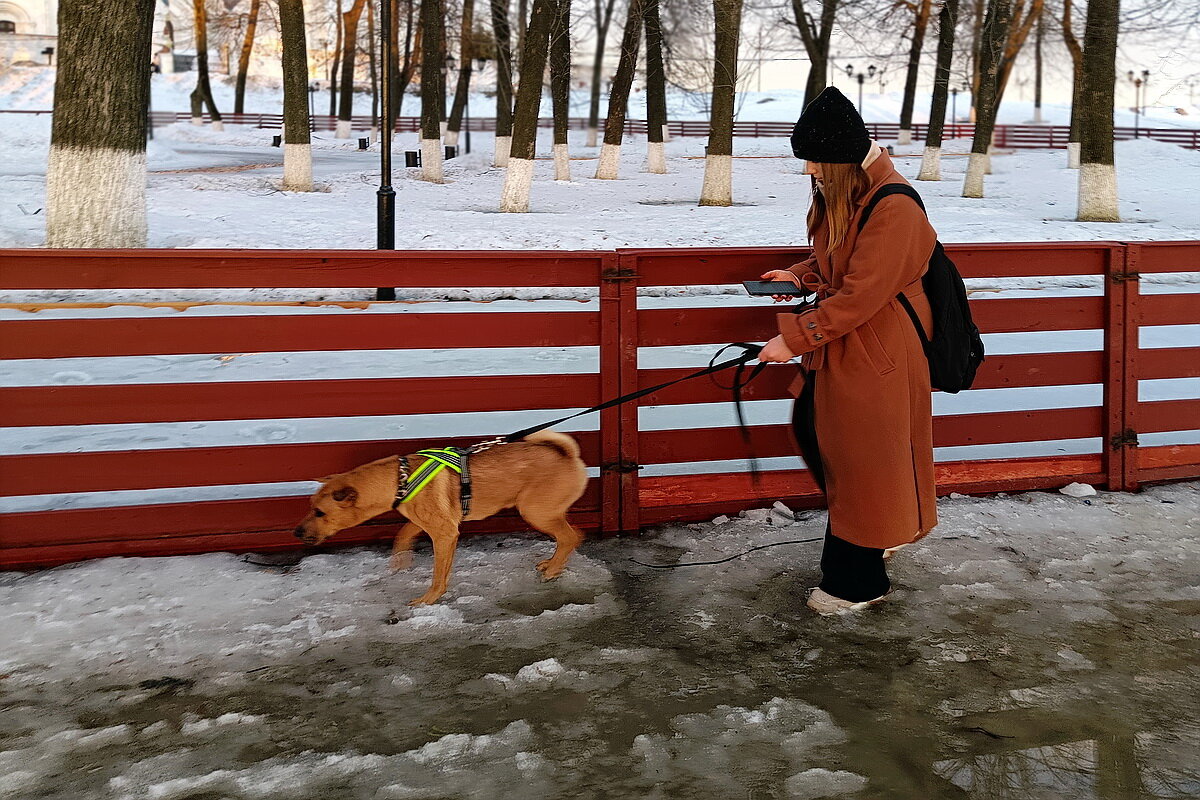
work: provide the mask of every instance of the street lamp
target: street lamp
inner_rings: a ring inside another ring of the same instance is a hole
[[[309,122],[310,132],[314,130],[314,123],[313,119],[314,107],[314,100],[315,94],[318,89],[318,85],[315,80],[308,85],[308,100]]]
[[[1135,139],[1139,138],[1140,116],[1143,97],[1143,87],[1149,76],[1149,70],[1143,70],[1142,76],[1137,76],[1133,70],[1127,71],[1127,80],[1133,84],[1135,93],[1135,104],[1134,108],[1135,114]]]
[[[392,147],[392,38],[388,33],[391,29],[394,0],[381,0],[379,18],[381,30],[381,59],[383,66],[381,84],[382,106],[382,119],[386,122],[381,127],[380,160],[380,185],[377,191],[377,250],[395,250],[395,191],[392,185],[391,151]],[[377,287],[376,300],[395,300],[395,287]]]
[[[845,71],[848,77],[852,79],[856,79],[859,87],[858,98],[858,110],[860,115],[862,114],[863,96],[863,87],[865,80],[869,77],[873,78],[876,73],[877,69],[873,64],[868,66],[866,72],[859,72],[856,74],[852,65],[848,64],[845,67]]]
[[[1189,106],[1195,106],[1194,95],[1194,89],[1198,83],[1196,79],[1189,79],[1186,83],[1189,90]]]

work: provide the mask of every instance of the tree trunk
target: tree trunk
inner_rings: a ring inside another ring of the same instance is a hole
[[[978,93],[976,97],[976,120],[973,144],[963,188],[962,197],[983,198],[984,176],[988,168],[988,156],[999,102],[1001,61],[1012,17],[1011,0],[989,0],[987,15],[982,29],[979,59],[980,77]]]
[[[343,0],[337,0],[335,19],[335,43],[333,55],[329,65],[330,96],[329,101],[329,114],[331,118],[337,116],[338,82],[338,67],[343,47],[343,29],[342,25],[343,11]]]
[[[646,81],[647,126],[648,130],[646,172],[662,174],[667,173],[664,142],[667,122],[666,111],[666,87],[662,53],[663,36],[659,12],[659,0],[645,0],[644,20],[646,47],[645,69]]]
[[[550,67],[552,104],[554,125],[553,142],[553,154],[555,169],[555,181],[567,181],[571,180],[568,141],[570,98],[570,22],[571,0],[557,0],[555,17],[550,36]]]
[[[406,11],[406,19],[403,63],[401,67],[397,47],[393,51],[393,58],[397,68],[393,81],[392,94],[392,103],[393,117],[390,123],[394,132],[397,118],[401,115],[403,99],[419,65],[420,60],[419,55],[423,42],[422,32],[418,24],[414,35],[414,0],[409,0]],[[393,22],[398,40],[398,21],[393,14]]]
[[[940,159],[947,102],[949,78],[952,64],[955,34],[957,25],[959,0],[944,0],[939,16],[939,34],[934,85],[925,148],[917,180],[940,181]]]
[[[644,6],[643,0],[629,0],[629,7],[623,36],[617,73],[611,88],[603,142],[596,174],[596,179],[617,179],[619,170],[620,149],[624,131],[628,100],[636,67]]]
[[[1077,221],[1120,222],[1113,144],[1113,111],[1115,103],[1116,53],[1119,23],[1119,0],[1089,0],[1083,50],[1083,84],[1081,96],[1081,139]]]
[[[441,0],[421,0],[421,27],[423,35],[421,58],[421,132],[420,137],[422,168],[421,179],[435,183],[443,183],[443,155],[441,141],[439,103],[439,82],[441,63],[439,55],[442,6]]]
[[[1043,123],[1042,112],[1042,94],[1043,72],[1042,46],[1043,42],[1043,26],[1044,10],[1038,14],[1036,25],[1035,52],[1034,106],[1034,123],[1039,124]]]
[[[535,156],[539,114],[551,27],[557,18],[557,0],[534,0],[530,19],[525,33],[523,51],[520,57],[523,71],[518,87],[515,107],[511,154],[505,176],[500,205],[501,212],[527,212]]]
[[[599,111],[603,77],[603,63],[607,36],[616,0],[594,0],[594,5],[596,24],[596,44],[593,64],[586,147],[597,147],[597,135],[599,123]]]
[[[447,82],[446,55],[448,51],[444,0],[440,0],[442,11],[438,18],[439,26],[437,44],[438,109],[439,119],[439,139],[444,139],[448,127],[447,98],[448,91]]]
[[[508,160],[512,137],[512,113],[513,107],[512,88],[512,55],[510,47],[509,0],[491,0],[491,13],[496,53],[497,84],[496,97],[496,129],[493,166],[506,166]]]
[[[147,65],[155,4],[152,0],[60,0],[57,13],[58,39],[52,134],[46,183],[46,245],[58,248],[138,248],[147,246],[145,145],[151,73]]]
[[[1070,126],[1068,138],[1068,168],[1077,169],[1079,165],[1082,82],[1082,47],[1072,30],[1072,0],[1064,0],[1061,24],[1064,41],[1072,61],[1072,96]]]
[[[371,110],[371,138],[373,142],[378,134],[379,122],[379,100],[376,49],[377,44],[374,7],[374,3],[367,3],[369,47],[368,45],[368,64],[370,80],[372,101]]]
[[[194,15],[196,55],[197,85],[191,94],[192,125],[202,125],[202,107],[207,107],[212,121],[212,130],[223,131],[223,121],[213,99],[209,77],[208,62],[207,15],[205,0],[194,0]]]
[[[357,52],[357,28],[366,0],[354,0],[353,5],[342,15],[343,43],[343,53],[340,88],[341,92],[336,134],[336,138],[343,139],[351,138],[352,132],[355,63]]]
[[[792,0],[792,8],[796,23],[810,63],[803,104],[805,108],[828,84],[829,45],[839,0],[822,0],[819,28],[813,26],[811,17],[804,9],[802,0]]]
[[[234,114],[244,114],[244,100],[248,69],[254,41],[261,0],[251,0],[244,41],[239,58],[235,89],[235,101]]]
[[[457,80],[453,104],[447,126],[446,145],[457,146],[462,125],[463,116],[467,101],[472,70],[472,54],[471,44],[473,33],[473,10],[474,0],[463,0],[460,43],[460,68]]]
[[[978,95],[980,83],[980,50],[985,4],[985,0],[973,0],[971,58],[971,91],[970,96],[969,119],[973,124],[977,118],[976,109],[976,99]]]
[[[699,206],[732,206],[732,145],[737,77],[737,62],[742,6],[742,0],[714,0],[715,39],[712,100],[711,105],[710,132],[706,154],[704,179]]]
[[[285,191],[313,191],[308,96],[308,61],[304,12],[304,0],[279,0],[279,24],[281,37],[284,105],[284,175],[282,187]]]
[[[898,145],[911,145],[911,135],[913,108],[915,103],[916,88],[919,71],[921,51],[931,11],[932,0],[917,0],[915,20],[909,54],[904,92],[900,114]]]
[[[517,82],[519,85],[519,79],[523,68],[521,59],[523,58],[524,47],[529,11],[528,0],[518,0],[518,18],[516,47],[515,51],[516,59],[514,73],[517,77]]]

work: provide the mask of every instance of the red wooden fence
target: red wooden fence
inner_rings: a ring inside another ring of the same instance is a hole
[[[805,254],[790,247],[599,252],[157,251],[0,250],[0,290],[57,289],[440,286],[451,273],[460,286],[595,287],[599,303],[583,311],[423,312],[421,305],[379,304],[394,313],[338,312],[284,305],[267,315],[212,308],[205,313],[65,318],[51,311],[13,313],[0,323],[0,360],[152,355],[456,348],[585,346],[599,349],[598,372],[563,374],[281,380],[0,387],[5,427],[344,417],[445,412],[545,410],[581,407],[688,371],[638,368],[639,348],[761,340],[772,334],[772,309],[756,306],[639,307],[637,287],[729,284],[794,262]],[[997,411],[936,417],[936,447],[1099,438],[1105,443],[1097,453],[938,463],[941,491],[987,492],[1052,487],[1076,480],[1131,490],[1138,482],[1200,477],[1200,444],[1136,445],[1136,435],[1200,430],[1200,400],[1141,401],[1138,380],[1200,377],[1200,346],[1148,349],[1138,341],[1148,325],[1200,324],[1200,293],[1139,293],[1139,273],[1200,272],[1200,242],[1142,243],[1079,242],[950,246],[949,251],[967,277],[1105,276],[1103,296],[1022,298],[973,297],[975,315],[985,333],[1094,330],[1103,332],[1103,350],[991,356],[979,375],[978,388],[1103,385],[1103,402],[1095,407]],[[639,467],[744,458],[747,454],[735,428],[643,430],[634,403],[603,412],[598,430],[578,434],[587,463],[600,471],[576,510],[575,521],[587,530],[628,531],[664,521],[696,519],[780,499],[813,506],[821,500],[804,470],[766,471],[757,487],[741,472],[639,475]],[[265,498],[0,513],[0,566],[19,568],[101,556],[283,549],[296,546],[289,532],[306,507],[304,497]],[[299,481],[421,446],[472,441],[451,431],[441,438],[25,454],[0,453],[0,497]],[[728,393],[701,379],[643,399],[642,406],[724,402]],[[758,457],[790,456],[793,448],[784,421],[751,428]],[[749,400],[781,398],[795,368],[773,365],[747,390]],[[385,520],[340,535],[334,542],[362,542],[389,536],[395,527]],[[468,526],[479,531],[522,529],[520,519],[505,516]]]

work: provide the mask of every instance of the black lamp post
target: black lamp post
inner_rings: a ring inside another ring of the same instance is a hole
[[[1143,87],[1149,76],[1149,70],[1143,70],[1142,76],[1137,76],[1133,70],[1127,71],[1127,80],[1133,84],[1135,93],[1135,104],[1134,108],[1135,114],[1135,139],[1139,138],[1140,117],[1143,98]]]
[[[382,103],[382,119],[386,122],[381,127],[380,162],[381,175],[379,188],[377,192],[377,250],[395,250],[395,192],[391,184],[392,178],[391,158],[392,140],[392,94],[391,87],[392,39],[390,35],[394,0],[380,0],[381,58],[383,65],[381,85]],[[376,290],[376,300],[395,300],[395,287],[383,287]]]
[[[863,98],[863,88],[865,80],[869,77],[873,78],[875,76],[877,69],[874,65],[869,65],[865,73],[861,72],[855,74],[853,65],[847,64],[845,67],[845,71],[848,77],[852,79],[856,79],[858,84],[858,110],[860,115],[862,114]]]
[[[52,66],[53,56],[56,49],[52,46],[46,46],[41,52],[41,54],[47,56],[47,66]]]
[[[310,133],[314,128],[313,114],[314,110],[314,99],[315,93],[318,89],[317,82],[314,81],[309,83],[308,90],[308,100],[309,121]]]

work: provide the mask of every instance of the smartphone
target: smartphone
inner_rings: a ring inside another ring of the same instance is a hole
[[[805,294],[804,290],[792,282],[786,281],[743,281],[743,285],[748,293],[753,296],[772,296],[777,295],[800,296]]]

